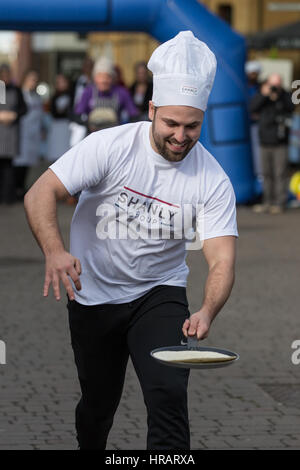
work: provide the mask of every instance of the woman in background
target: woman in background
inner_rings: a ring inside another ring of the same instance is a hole
[[[25,76],[22,85],[22,91],[24,100],[27,106],[27,113],[20,118],[20,139],[19,154],[15,157],[13,161],[15,176],[16,196],[18,200],[22,200],[27,189],[26,186],[26,180],[29,169],[37,164],[40,156],[42,131],[43,113],[43,108],[42,101],[36,90],[39,78],[37,72],[33,70],[29,70]]]
[[[148,120],[148,112],[149,102],[152,98],[153,84],[147,66],[146,62],[138,62],[135,66],[135,80],[133,84],[130,89],[131,95],[135,104],[139,111],[139,120]]]
[[[50,103],[50,111],[52,118],[52,122],[48,138],[47,159],[52,162],[56,160],[66,152],[70,147],[70,119],[72,111],[72,103],[73,101],[70,83],[68,78],[62,74],[57,74],[55,81],[55,91]]]

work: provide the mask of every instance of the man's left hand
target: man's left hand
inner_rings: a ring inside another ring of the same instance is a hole
[[[201,310],[191,315],[189,319],[186,319],[183,325],[182,330],[185,336],[192,336],[196,335],[198,340],[205,339],[208,335],[209,329],[211,324],[211,320],[205,312]]]

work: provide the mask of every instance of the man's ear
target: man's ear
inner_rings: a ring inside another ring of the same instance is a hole
[[[148,115],[150,120],[153,121],[154,116],[155,112],[155,107],[152,101],[149,101],[149,106]]]

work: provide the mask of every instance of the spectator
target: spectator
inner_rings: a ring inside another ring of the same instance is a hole
[[[114,67],[114,84],[120,86],[126,87],[127,89],[126,84],[123,77],[123,73],[121,68],[119,65],[115,64]]]
[[[128,87],[127,87],[123,76],[123,72],[120,66],[116,64],[114,66],[114,75],[113,84],[118,86],[121,87],[125,88],[126,91],[130,93]],[[130,119],[128,115],[127,109],[123,109],[120,114],[119,119],[120,123],[122,123],[126,122]]]
[[[133,84],[130,89],[131,94],[134,102],[139,111],[139,120],[148,120],[148,108],[149,102],[152,98],[153,85],[147,68],[147,64],[144,62],[138,62],[135,67],[135,80]]]
[[[78,78],[75,83],[74,98],[74,107],[79,102],[86,87],[87,86],[92,83],[92,73],[94,64],[93,60],[89,57],[87,56],[84,61],[82,67],[82,72],[80,76]]]
[[[245,66],[245,70],[247,77],[247,84],[248,94],[249,98],[251,98],[259,91],[260,87],[259,76],[261,72],[261,66],[259,62],[257,61],[248,61]]]
[[[258,114],[259,132],[259,136],[261,148],[261,155],[264,191],[263,196],[263,204],[256,205],[252,208],[256,212],[269,212],[273,214],[277,214],[283,212],[285,208],[287,196],[287,172],[288,154],[287,150],[288,138],[288,119],[294,109],[290,94],[283,89],[281,76],[277,74],[272,74],[262,85],[259,92],[252,98],[250,106],[250,112]]]
[[[70,141],[70,148],[76,144],[82,140],[86,135],[86,125],[81,119],[75,112],[76,105],[80,102],[83,93],[86,87],[92,83],[92,72],[94,64],[93,60],[87,56],[83,63],[82,70],[82,74],[78,78],[75,83],[74,92],[74,101],[73,106],[72,121],[70,124],[70,130],[71,134]]]
[[[121,124],[137,116],[138,112],[132,100],[129,92],[123,87],[113,84],[115,74],[113,65],[111,61],[104,57],[97,61],[94,67],[93,74],[94,83],[86,88],[79,103],[75,106],[76,113],[86,118],[87,126],[89,132],[93,132],[103,128],[103,108],[106,109],[111,121]],[[126,112],[126,119],[124,119],[124,112]]]
[[[13,161],[13,164],[15,168],[15,177],[16,193],[17,199],[22,200],[26,191],[26,178],[30,167],[36,165],[40,156],[42,132],[43,114],[43,105],[40,96],[37,94],[36,89],[38,82],[38,73],[30,69],[25,75],[22,86],[23,97],[27,106],[27,112],[20,120],[20,152]]]
[[[260,154],[259,142],[258,127],[258,115],[254,113],[250,113],[250,130],[252,153],[254,173],[258,181],[263,182],[262,169]],[[257,61],[250,61],[246,63],[245,70],[247,77],[247,85],[248,99],[249,105],[254,95],[258,94],[260,87],[259,76],[261,72],[261,64]]]
[[[27,109],[21,90],[12,83],[10,67],[5,63],[0,66],[0,79],[5,83],[6,91],[6,104],[0,104],[0,202],[10,204],[16,201],[14,174],[13,159],[19,152],[19,118],[26,113]]]
[[[49,131],[48,142],[47,159],[50,161],[54,161],[58,158],[70,148],[70,130],[69,125],[72,112],[72,96],[69,79],[62,74],[57,74],[55,82],[55,91],[50,103],[50,110],[53,120]]]

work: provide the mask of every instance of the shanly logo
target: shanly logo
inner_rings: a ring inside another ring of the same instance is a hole
[[[5,104],[6,102],[6,89],[5,84],[1,79],[0,82],[0,104]]]
[[[6,345],[4,341],[0,340],[0,365],[5,365],[6,363]]]
[[[198,88],[196,87],[184,85],[181,88],[181,94],[195,96],[198,94]]]
[[[185,240],[187,250],[201,250],[203,245],[204,223],[204,204],[185,204],[180,205],[165,201],[156,197],[138,192],[125,186],[124,187],[114,204],[101,204],[97,207],[96,214],[100,219],[96,227],[96,234],[99,239],[132,239],[136,240],[140,238],[144,240],[148,239],[157,240]]]

